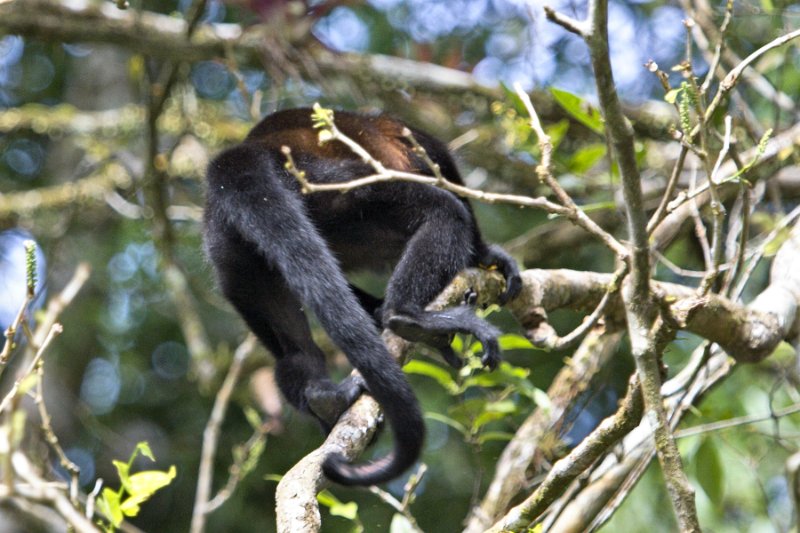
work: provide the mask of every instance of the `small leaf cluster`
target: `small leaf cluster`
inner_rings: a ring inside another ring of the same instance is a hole
[[[158,490],[170,484],[176,476],[176,469],[174,465],[166,471],[151,470],[131,473],[131,468],[136,458],[140,454],[155,462],[155,458],[147,442],[139,442],[127,462],[114,460],[113,463],[116,468],[121,484],[120,488],[116,491],[106,487],[97,501],[98,510],[108,518],[109,522],[100,524],[106,532],[113,532],[121,525],[125,517],[134,517],[138,515],[141,504],[148,500]]]
[[[447,369],[433,362],[415,359],[403,366],[406,373],[425,376],[433,380],[450,395],[463,398],[449,409],[447,414],[428,412],[426,416],[449,426],[461,433],[467,441],[478,444],[493,440],[508,440],[511,434],[486,429],[490,423],[503,420],[520,412],[527,412],[529,408],[522,404],[529,402],[546,409],[549,405],[549,399],[544,391],[534,386],[529,379],[530,370],[503,361],[495,371],[489,372],[482,371],[480,361],[476,354],[482,350],[481,342],[467,342],[461,337],[455,337],[451,346],[458,353],[462,354],[467,364],[455,376]],[[517,334],[505,334],[498,339],[502,350],[522,349],[534,349],[529,340]]]

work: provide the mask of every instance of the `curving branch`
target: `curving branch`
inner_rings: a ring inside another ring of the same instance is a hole
[[[321,527],[317,493],[330,485],[322,471],[322,462],[331,453],[343,454],[348,460],[355,460],[369,446],[382,419],[380,407],[371,396],[363,394],[339,420],[322,445],[299,461],[283,477],[278,485],[276,497],[276,508],[279,533],[313,533],[319,531]],[[502,276],[495,271],[469,270],[459,276],[429,305],[427,309],[440,309],[461,301],[466,291],[471,289],[478,294],[478,305],[495,301],[505,288]],[[385,330],[383,338],[391,354],[401,361],[405,361],[412,344]]]

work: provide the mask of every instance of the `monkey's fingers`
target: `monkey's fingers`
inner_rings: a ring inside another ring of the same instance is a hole
[[[502,360],[498,342],[495,336],[483,339],[480,339],[483,347],[484,352],[481,358],[482,365],[490,370],[495,370],[499,365]]]
[[[504,293],[499,296],[499,304],[504,305],[509,301],[517,297],[520,293],[522,289],[522,282],[521,277],[518,272],[506,276],[506,287]]]

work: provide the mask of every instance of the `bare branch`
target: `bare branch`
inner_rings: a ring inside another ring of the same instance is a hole
[[[208,508],[211,497],[211,487],[213,479],[214,462],[216,454],[221,425],[224,420],[229,402],[239,378],[243,364],[256,345],[256,338],[251,333],[236,350],[223,383],[216,395],[214,404],[203,434],[203,440],[198,477],[190,530],[193,533],[202,533],[205,529],[206,516],[210,512]]]
[[[603,420],[591,434],[587,437],[566,456],[554,464],[547,477],[539,487],[522,503],[515,507],[489,529],[486,533],[516,532],[527,531],[530,524],[538,518],[548,505],[555,501],[571,482],[620,439],[638,424],[642,410],[642,403],[639,384],[633,379],[629,385],[628,392],[619,409],[615,414]]]

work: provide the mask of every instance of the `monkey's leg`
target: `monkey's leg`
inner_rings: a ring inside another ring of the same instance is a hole
[[[355,401],[364,389],[364,384],[361,378],[350,377],[337,384],[329,380],[324,355],[314,341],[301,303],[291,292],[277,272],[262,265],[248,265],[239,264],[233,281],[223,282],[223,289],[250,327],[276,358],[276,380],[285,398],[295,407],[316,417],[326,432],[330,430],[343,412]]]
[[[439,216],[422,224],[407,245],[401,258],[390,279],[384,305],[383,324],[407,340],[425,343],[439,350],[446,361],[455,368],[460,368],[463,363],[449,346],[454,333],[472,334],[482,343],[484,351],[482,363],[493,370],[499,363],[500,355],[497,339],[499,332],[496,328],[474,314],[474,310],[466,305],[439,311],[426,311],[425,307],[449,284],[458,272],[473,263],[471,225],[456,217],[443,217]]]

